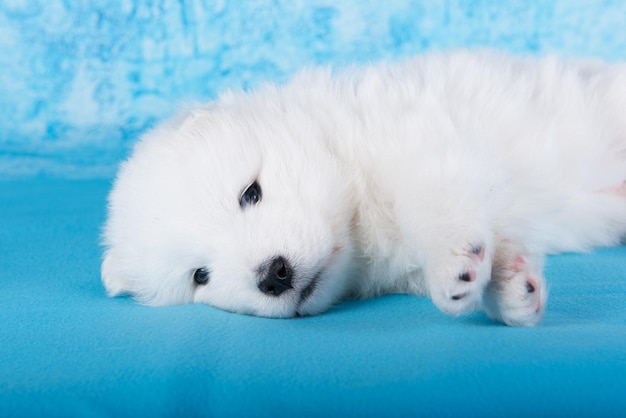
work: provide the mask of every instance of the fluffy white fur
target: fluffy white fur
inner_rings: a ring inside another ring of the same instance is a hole
[[[509,325],[534,326],[544,314],[547,292],[541,266],[544,254],[618,244],[626,233],[626,66],[599,62],[517,58],[488,53],[458,52],[423,56],[408,61],[334,73],[331,69],[305,70],[283,87],[268,85],[252,93],[228,93],[209,104],[196,106],[145,135],[121,170],[110,195],[109,215],[104,232],[103,282],[111,295],[128,293],[150,306],[202,302],[233,312],[273,317],[318,314],[345,297],[367,297],[396,292],[429,296],[442,311],[456,315],[479,309]],[[268,264],[279,257],[286,263],[291,286],[278,295],[258,285],[267,276]],[[257,204],[239,205],[243,191],[256,180],[263,194]],[[194,282],[194,272],[201,267],[211,275],[206,285]]]

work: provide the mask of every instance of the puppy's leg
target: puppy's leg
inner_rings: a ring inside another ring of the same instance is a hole
[[[494,254],[492,226],[492,202],[485,198],[486,192],[482,194],[481,185],[473,185],[473,179],[452,180],[447,177],[442,177],[421,185],[416,206],[401,207],[402,199],[396,199],[396,213],[404,216],[396,216],[402,235],[403,245],[412,264],[419,265],[422,273],[419,288],[416,294],[428,294],[436,306],[446,314],[459,315],[480,309],[485,289],[491,278],[491,266]]]
[[[499,167],[479,150],[468,146],[469,142],[447,137],[445,145],[438,143],[426,158],[417,154],[411,154],[412,158],[403,165],[403,159],[396,160],[386,179],[384,190],[388,191],[392,209],[392,217],[395,221],[409,262],[420,267],[419,287],[415,293],[420,294],[427,293],[438,308],[447,314],[458,315],[477,310],[481,307],[484,291],[491,277],[491,265],[493,258],[493,222],[502,192],[499,182],[500,175]],[[407,192],[407,178],[413,179],[410,192]],[[415,164],[415,158],[421,158],[422,164]],[[481,167],[469,171],[467,167]]]
[[[486,289],[484,296],[484,309],[490,317],[511,326],[534,326],[542,319],[545,309],[548,294],[545,279],[542,272],[542,257],[529,253],[521,243],[505,240],[497,242],[492,271],[492,279]]]

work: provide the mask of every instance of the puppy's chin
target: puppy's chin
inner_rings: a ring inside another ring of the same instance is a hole
[[[319,301],[312,298],[305,301],[298,306],[294,316],[301,317],[317,315],[326,311],[330,309],[339,299],[330,303],[322,303]]]
[[[206,301],[200,300],[195,302],[205,304],[221,310],[227,312],[244,315],[276,319],[286,319],[300,316],[297,311],[298,307],[297,301],[292,298],[288,300],[266,300],[262,295],[253,303],[247,303],[243,305],[236,305],[229,303],[223,303],[214,300]]]
[[[348,288],[348,276],[338,277],[331,277],[322,275],[311,290],[305,289],[305,291],[310,293],[307,295],[302,295],[296,308],[293,316],[301,317],[318,315],[327,311],[342,300],[348,297],[349,293]]]
[[[320,288],[310,290],[304,289],[309,293],[306,297],[294,290],[279,297],[271,297],[260,295],[255,296],[254,301],[239,301],[239,303],[227,302],[223,300],[207,300],[197,299],[195,303],[203,303],[224,311],[239,314],[269,318],[283,319],[316,315],[324,312],[328,310],[343,297],[343,293],[332,294]]]

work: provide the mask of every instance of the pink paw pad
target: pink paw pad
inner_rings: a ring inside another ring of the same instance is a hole
[[[526,289],[529,294],[531,294],[537,292],[539,288],[536,280],[532,278],[528,278],[526,282]],[[534,311],[535,313],[539,313],[542,309],[542,301],[541,296],[536,302],[535,306],[534,307]]]
[[[513,260],[512,266],[512,270],[515,272],[519,272],[523,271],[526,267],[526,261],[523,257],[519,256]]]
[[[455,295],[450,298],[454,300],[455,300],[455,301],[463,299],[466,295],[467,297],[467,293],[462,293],[464,294]]]
[[[482,262],[484,260],[485,254],[485,250],[483,246],[478,245],[471,248],[470,252],[480,261]]]
[[[473,282],[476,278],[476,272],[473,270],[469,270],[459,275],[459,280],[467,282]]]
[[[526,284],[526,289],[528,293],[533,293],[537,290],[538,286],[536,281],[532,278],[528,278]]]

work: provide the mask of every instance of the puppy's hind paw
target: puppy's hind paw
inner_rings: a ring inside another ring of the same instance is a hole
[[[503,258],[496,257],[494,264],[492,281],[488,285],[484,298],[484,309],[489,316],[510,326],[529,327],[537,325],[544,315],[548,294],[545,279],[542,273],[541,265],[526,254],[522,255],[508,254]]]

